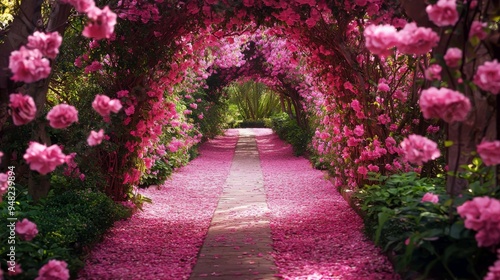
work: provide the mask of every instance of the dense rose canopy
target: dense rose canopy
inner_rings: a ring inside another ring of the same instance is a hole
[[[36,106],[32,97],[27,95],[24,95],[20,93],[10,94],[10,101],[9,106],[11,110],[12,119],[15,125],[23,125],[33,120],[36,116]]]
[[[471,109],[471,104],[469,99],[459,92],[446,88],[442,88],[438,89],[434,87],[422,90],[419,102],[420,108],[425,118],[440,118],[449,123],[452,123],[458,121],[463,121],[467,118],[468,114]]]

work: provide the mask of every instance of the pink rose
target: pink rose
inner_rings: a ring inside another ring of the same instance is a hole
[[[364,130],[363,125],[357,125],[353,131],[355,135],[359,136],[360,137],[364,134]]]
[[[405,158],[408,162],[420,165],[424,162],[438,158],[441,154],[436,143],[422,136],[412,134],[403,140],[400,145]]]
[[[489,267],[489,270],[487,274],[483,280],[496,280],[500,279],[500,260],[497,260],[493,265]]]
[[[47,115],[46,119],[48,120],[51,127],[59,129],[65,128],[69,126],[73,123],[78,121],[78,112],[75,107],[67,104],[60,104],[55,106],[51,109]]]
[[[99,132],[93,131],[92,130],[87,140],[87,142],[89,146],[93,146],[101,144],[102,141],[104,137],[104,130],[100,128]]]
[[[482,65],[478,67],[476,74],[474,75],[473,82],[484,91],[488,91],[492,93],[492,94],[496,94],[500,93],[500,63],[496,60],[486,62]]]
[[[32,222],[25,218],[21,221],[17,221],[15,229],[16,233],[20,236],[20,238],[27,241],[31,241],[38,233],[37,227],[35,223]]]
[[[441,74],[442,68],[440,65],[436,64],[432,64],[425,70],[424,74],[427,80],[440,80],[441,78]]]
[[[23,125],[33,120],[36,116],[36,106],[32,97],[27,95],[24,95],[20,93],[15,93],[9,95],[10,101],[9,106],[11,110],[11,114],[13,119],[13,123],[16,125]]]
[[[484,141],[480,144],[477,147],[477,151],[484,163],[484,164],[488,166],[500,164],[500,141],[496,140],[497,141]]]
[[[203,112],[202,114],[201,112],[198,116],[198,120],[199,118],[200,120],[204,118]]]
[[[23,157],[30,166],[30,170],[35,170],[44,175],[55,170],[55,168],[65,162],[66,156],[62,152],[60,147],[56,145],[48,146],[35,142],[31,142]]]
[[[458,48],[449,48],[444,56],[444,58],[446,65],[453,68],[453,67],[457,67],[461,64],[462,56],[462,50],[461,50]]]
[[[11,276],[15,276],[23,273],[23,271],[20,264],[18,263],[16,263],[13,269],[9,269],[8,275]],[[1,273],[0,275],[1,276]],[[1,277],[0,278],[1,280]]]
[[[96,39],[110,38],[114,31],[114,27],[116,23],[116,14],[111,11],[107,5],[102,10],[97,7],[92,7],[87,10],[87,15],[90,21],[84,29],[82,33],[83,36]]]
[[[9,182],[8,178],[9,176],[5,173],[0,173],[0,201],[1,203],[2,195],[7,192],[9,186],[8,183]]]
[[[440,27],[445,26],[455,25],[459,20],[459,16],[456,5],[456,0],[438,0],[437,4],[427,6],[426,11],[430,20],[435,24]]]
[[[96,96],[92,104],[93,109],[97,112],[103,117],[105,117],[109,116],[110,112],[112,112],[117,113],[122,107],[121,102],[117,99],[113,99],[111,100],[108,96],[104,95],[96,95]]]
[[[439,202],[439,198],[438,195],[436,195],[430,192],[428,192],[422,197],[421,202],[430,202],[434,204],[437,204]]]
[[[456,91],[450,89],[444,88],[439,89],[432,87],[422,91],[419,101],[419,104],[424,117],[428,119],[431,118],[440,118],[449,123],[452,123],[456,121],[462,121],[466,119],[471,107],[470,100],[462,94]]]
[[[471,200],[466,202],[457,208],[457,212],[464,220],[464,226],[469,229],[477,231],[475,237],[479,247],[487,247],[499,244],[500,242],[500,201],[494,198],[485,196],[483,197],[476,197]]]
[[[69,279],[70,275],[69,276],[69,271],[67,268],[67,264],[65,261],[51,260],[41,268],[38,273],[38,277],[34,279],[37,280],[65,280]]]
[[[388,92],[390,88],[388,84],[383,82],[380,82],[377,87],[378,90],[384,92]]]
[[[478,21],[473,21],[469,32],[469,38],[476,37],[481,40],[485,39],[487,35],[485,29],[487,25],[485,23]]]
[[[433,47],[437,46],[438,40],[439,42],[439,37],[436,32],[429,28],[418,27],[414,22],[407,24],[403,29],[398,32],[397,37],[397,41],[396,46],[401,53],[406,54],[411,54],[420,55],[428,53]]]
[[[364,32],[365,40],[366,40],[365,44],[368,50],[374,54],[384,56],[390,55],[391,53],[390,49],[394,47],[397,41],[397,31],[395,27],[391,25],[370,25],[365,28]]]
[[[28,37],[28,42],[27,47],[33,49],[37,49],[45,56],[49,58],[53,59],[57,56],[59,52],[59,48],[62,42],[62,38],[58,32],[44,33],[36,31],[32,35]]]
[[[189,106],[193,109],[197,109],[197,106],[199,106],[195,103],[191,103]]]
[[[9,61],[9,68],[14,75],[10,78],[15,81],[21,81],[27,83],[31,83],[48,77],[51,71],[50,64],[49,60],[43,57],[42,53],[37,49],[30,50],[22,46],[18,51],[14,51],[10,54]]]

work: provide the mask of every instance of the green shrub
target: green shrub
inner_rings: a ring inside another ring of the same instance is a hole
[[[396,263],[396,270],[406,277],[415,272],[419,273],[422,279],[482,279],[497,257],[493,249],[478,247],[474,236],[475,232],[464,227],[464,220],[457,214],[457,207],[476,196],[483,196],[500,197],[499,188],[492,185],[492,177],[489,170],[478,167],[482,164],[476,158],[473,164],[463,167],[466,171],[458,176],[469,181],[469,186],[462,194],[456,197],[451,197],[445,193],[445,179],[443,175],[437,178],[422,178],[413,172],[389,176],[375,176],[371,178],[373,185],[367,186],[357,192],[354,197],[358,202],[363,213],[367,234],[387,251],[394,255]],[[421,202],[422,197],[427,191],[439,195],[439,202],[435,204],[430,202]]]
[[[68,191],[58,195],[51,192],[49,196],[35,204],[29,197],[26,191],[18,186],[16,201],[16,212],[18,221],[27,218],[37,225],[38,233],[32,241],[24,241],[16,237],[15,251],[16,255],[16,262],[22,266],[23,274],[13,278],[3,274],[8,279],[35,279],[39,269],[51,259],[63,260],[67,262],[72,277],[76,277],[76,273],[84,266],[83,257],[88,251],[116,221],[130,216],[130,210],[114,202],[103,193],[79,190],[75,191]],[[2,241],[0,245],[0,253],[5,257],[9,249],[7,242],[7,238],[10,233],[8,227],[0,227],[0,234]],[[7,221],[8,216],[7,205],[5,201],[0,204],[2,210],[0,219]],[[3,270],[7,272],[7,264],[3,261],[1,265]]]
[[[289,117],[286,113],[282,113],[271,118],[272,124],[272,128],[281,139],[291,144],[295,155],[298,156],[305,154],[312,136],[312,135],[307,129],[300,127],[295,119]]]

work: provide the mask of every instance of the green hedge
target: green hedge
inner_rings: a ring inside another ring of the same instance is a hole
[[[18,221],[26,218],[37,225],[38,233],[32,241],[25,241],[16,236],[15,242],[16,262],[21,265],[23,273],[15,277],[11,277],[4,273],[5,279],[35,279],[40,268],[51,259],[64,260],[67,264],[73,279],[84,264],[83,259],[90,247],[100,240],[103,234],[112,226],[115,221],[129,217],[132,213],[129,209],[115,203],[103,193],[88,191],[77,191],[71,190],[55,196],[52,192],[47,198],[35,203],[29,198],[25,190],[20,189],[16,198],[16,212]],[[1,240],[0,247],[0,253],[4,259],[10,249],[7,240],[10,233],[9,228],[3,225],[0,229]],[[0,204],[2,211],[0,215],[2,221],[7,221],[8,215],[6,200]],[[1,267],[3,271],[7,271],[7,263],[2,260]]]

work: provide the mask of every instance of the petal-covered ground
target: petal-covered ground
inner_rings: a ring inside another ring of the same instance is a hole
[[[118,222],[105,238],[93,251],[84,269],[80,275],[80,279],[150,279],[154,280],[167,279],[188,279],[196,260],[199,249],[202,244],[216,206],[230,169],[238,134],[237,130],[229,130],[224,137],[220,137],[202,145],[199,156],[188,165],[176,171],[171,179],[161,189],[151,188],[141,191],[145,195],[153,199],[154,204],[146,204],[143,212],[136,213],[130,220]]]
[[[307,159],[293,156],[291,147],[280,140],[268,129],[253,129],[256,134],[268,203],[271,214],[271,227],[275,260],[281,275],[285,279],[357,279],[398,279],[392,274],[393,269],[389,262],[373,244],[365,238],[362,232],[363,224],[360,218],[331,184],[325,180],[323,172],[313,169]]]

